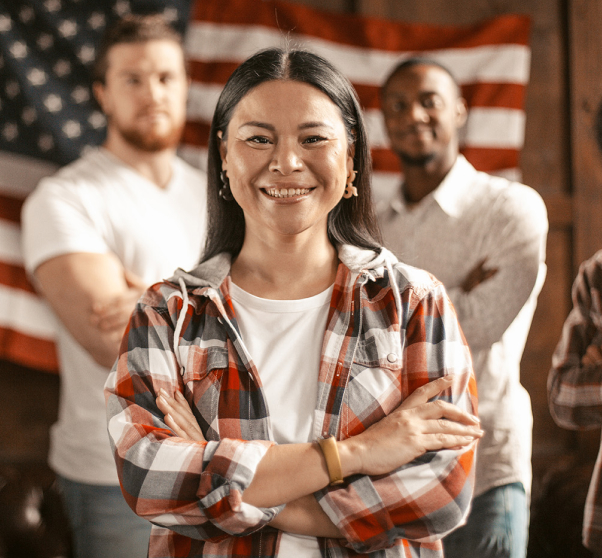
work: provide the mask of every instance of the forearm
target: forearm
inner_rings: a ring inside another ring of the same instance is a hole
[[[288,503],[284,509],[270,524],[272,526],[276,528],[289,533],[310,536],[334,538],[344,538],[344,536],[324,512],[313,495],[309,495]]]

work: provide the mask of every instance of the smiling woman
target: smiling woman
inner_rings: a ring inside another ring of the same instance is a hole
[[[252,56],[234,72],[220,96],[212,124],[209,148],[209,238],[202,264],[148,290],[132,316],[120,358],[106,386],[110,435],[125,497],[136,512],[154,523],[149,557],[253,556],[344,557],[364,553],[392,556],[443,556],[439,539],[462,521],[471,500],[475,443],[482,435],[475,413],[475,386],[469,352],[443,286],[428,274],[402,264],[380,244],[370,193],[370,163],[360,107],[350,83],[325,60],[308,52],[271,49]]]

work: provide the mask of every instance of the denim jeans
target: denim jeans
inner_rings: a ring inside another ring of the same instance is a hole
[[[72,481],[59,476],[58,480],[73,535],[74,553],[75,558],[147,558],[151,525],[148,521],[136,516],[124,500],[119,486],[92,485]]]
[[[522,483],[514,483],[494,488],[474,498],[466,524],[453,532],[443,539],[444,552],[445,558],[525,558],[527,546],[529,515],[527,498]]]

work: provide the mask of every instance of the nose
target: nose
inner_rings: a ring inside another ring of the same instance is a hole
[[[429,117],[427,112],[423,106],[419,102],[415,102],[410,105],[408,112],[407,110],[407,115],[410,121],[415,122],[427,122]]]
[[[144,98],[149,102],[154,103],[160,100],[162,93],[162,85],[160,81],[151,77],[143,83],[142,92]]]
[[[281,138],[274,147],[269,167],[270,172],[278,172],[284,176],[303,170],[303,163],[302,158],[299,152],[299,147],[296,140],[292,139]]]

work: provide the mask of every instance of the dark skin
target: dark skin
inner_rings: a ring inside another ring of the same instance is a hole
[[[381,102],[387,130],[392,148],[399,157],[404,169],[403,195],[410,206],[418,203],[439,186],[454,164],[459,154],[459,131],[466,121],[466,104],[455,81],[445,70],[431,64],[418,64],[401,69],[389,79],[382,92]],[[497,269],[486,267],[486,259],[482,259],[469,273],[461,285],[466,293],[496,274]]]

